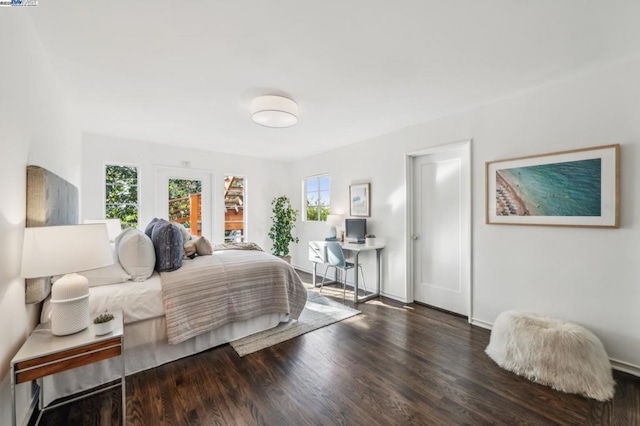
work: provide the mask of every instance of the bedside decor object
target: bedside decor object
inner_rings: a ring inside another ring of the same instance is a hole
[[[602,343],[592,332],[577,324],[535,313],[513,310],[500,313],[493,324],[488,347],[484,350],[490,358],[503,368],[537,383],[549,386],[560,391],[579,394],[602,402],[613,398],[615,384],[609,359]]]
[[[22,277],[26,278],[47,277],[55,275],[68,274],[56,281],[52,288],[51,302],[52,306],[51,321],[51,333],[58,336],[72,334],[87,328],[89,323],[88,288],[88,280],[76,272],[113,265],[113,257],[105,224],[90,224],[88,225],[50,226],[29,228],[25,228],[22,262]]]
[[[269,231],[268,236],[273,242],[272,254],[281,258],[290,263],[289,246],[291,242],[299,243],[298,237],[293,237],[292,233],[298,213],[300,213],[292,207],[290,200],[287,196],[280,196],[272,200],[273,209],[272,211],[273,215],[272,218],[273,223]]]
[[[265,127],[278,128],[284,128],[293,126],[297,123],[298,107],[294,101],[288,98],[280,96],[267,95],[254,98],[251,105],[251,117],[254,122]]]
[[[350,185],[349,193],[350,199],[350,216],[357,217],[370,217],[370,183],[365,183],[363,184],[358,184]]]
[[[94,333],[97,337],[108,333],[112,331],[112,327],[114,315],[109,313],[105,311],[105,313],[101,314],[95,318],[94,317],[93,324]]]
[[[565,226],[582,227],[619,227],[619,144],[488,162],[486,166],[486,224],[492,224]]]

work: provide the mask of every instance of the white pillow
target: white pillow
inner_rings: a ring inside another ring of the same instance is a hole
[[[117,254],[114,249],[113,256],[114,264],[109,266],[85,271],[77,273],[87,278],[89,287],[94,287],[104,285],[120,283],[128,281],[131,277],[120,265]]]
[[[119,261],[123,268],[131,277],[131,281],[143,281],[149,278],[153,273],[155,266],[155,252],[153,244],[151,240],[146,234],[139,230],[132,228],[127,228],[116,239],[116,249]]]

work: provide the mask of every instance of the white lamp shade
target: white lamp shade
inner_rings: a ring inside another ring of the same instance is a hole
[[[337,235],[337,231],[336,227],[342,224],[344,220],[344,216],[343,215],[335,214],[329,214],[326,221],[330,226],[330,237],[336,237]]]
[[[22,278],[28,278],[45,277],[70,273],[103,267],[113,264],[113,257],[105,224],[89,224],[85,225],[56,226],[44,227],[31,227],[25,229],[22,262]]]
[[[326,221],[329,225],[336,226],[342,225],[344,221],[344,215],[336,214],[329,214]]]
[[[252,120],[258,124],[268,127],[281,128],[293,126],[297,123],[298,107],[296,103],[292,100],[284,97],[269,95],[254,98],[251,105]]]
[[[84,222],[86,224],[91,224],[102,223],[106,224],[109,238],[110,242],[114,242],[117,236],[122,232],[121,221],[118,217],[115,219],[85,219]]]

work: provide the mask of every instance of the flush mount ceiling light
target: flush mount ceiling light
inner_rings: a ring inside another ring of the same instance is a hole
[[[291,127],[297,123],[298,106],[293,100],[279,96],[269,95],[254,98],[251,105],[252,120],[256,123],[266,127],[279,128]]]

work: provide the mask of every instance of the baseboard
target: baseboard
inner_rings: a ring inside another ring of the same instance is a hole
[[[492,328],[492,323],[490,323],[480,320],[473,318],[472,318],[470,322],[473,325],[486,329],[491,330]]]
[[[292,265],[293,268],[297,270],[298,270],[311,274],[313,273],[313,269],[312,268],[304,267],[297,265]]]
[[[639,366],[622,361],[611,358],[610,357],[610,361],[613,369],[626,373],[639,377],[640,377],[640,366]]]

